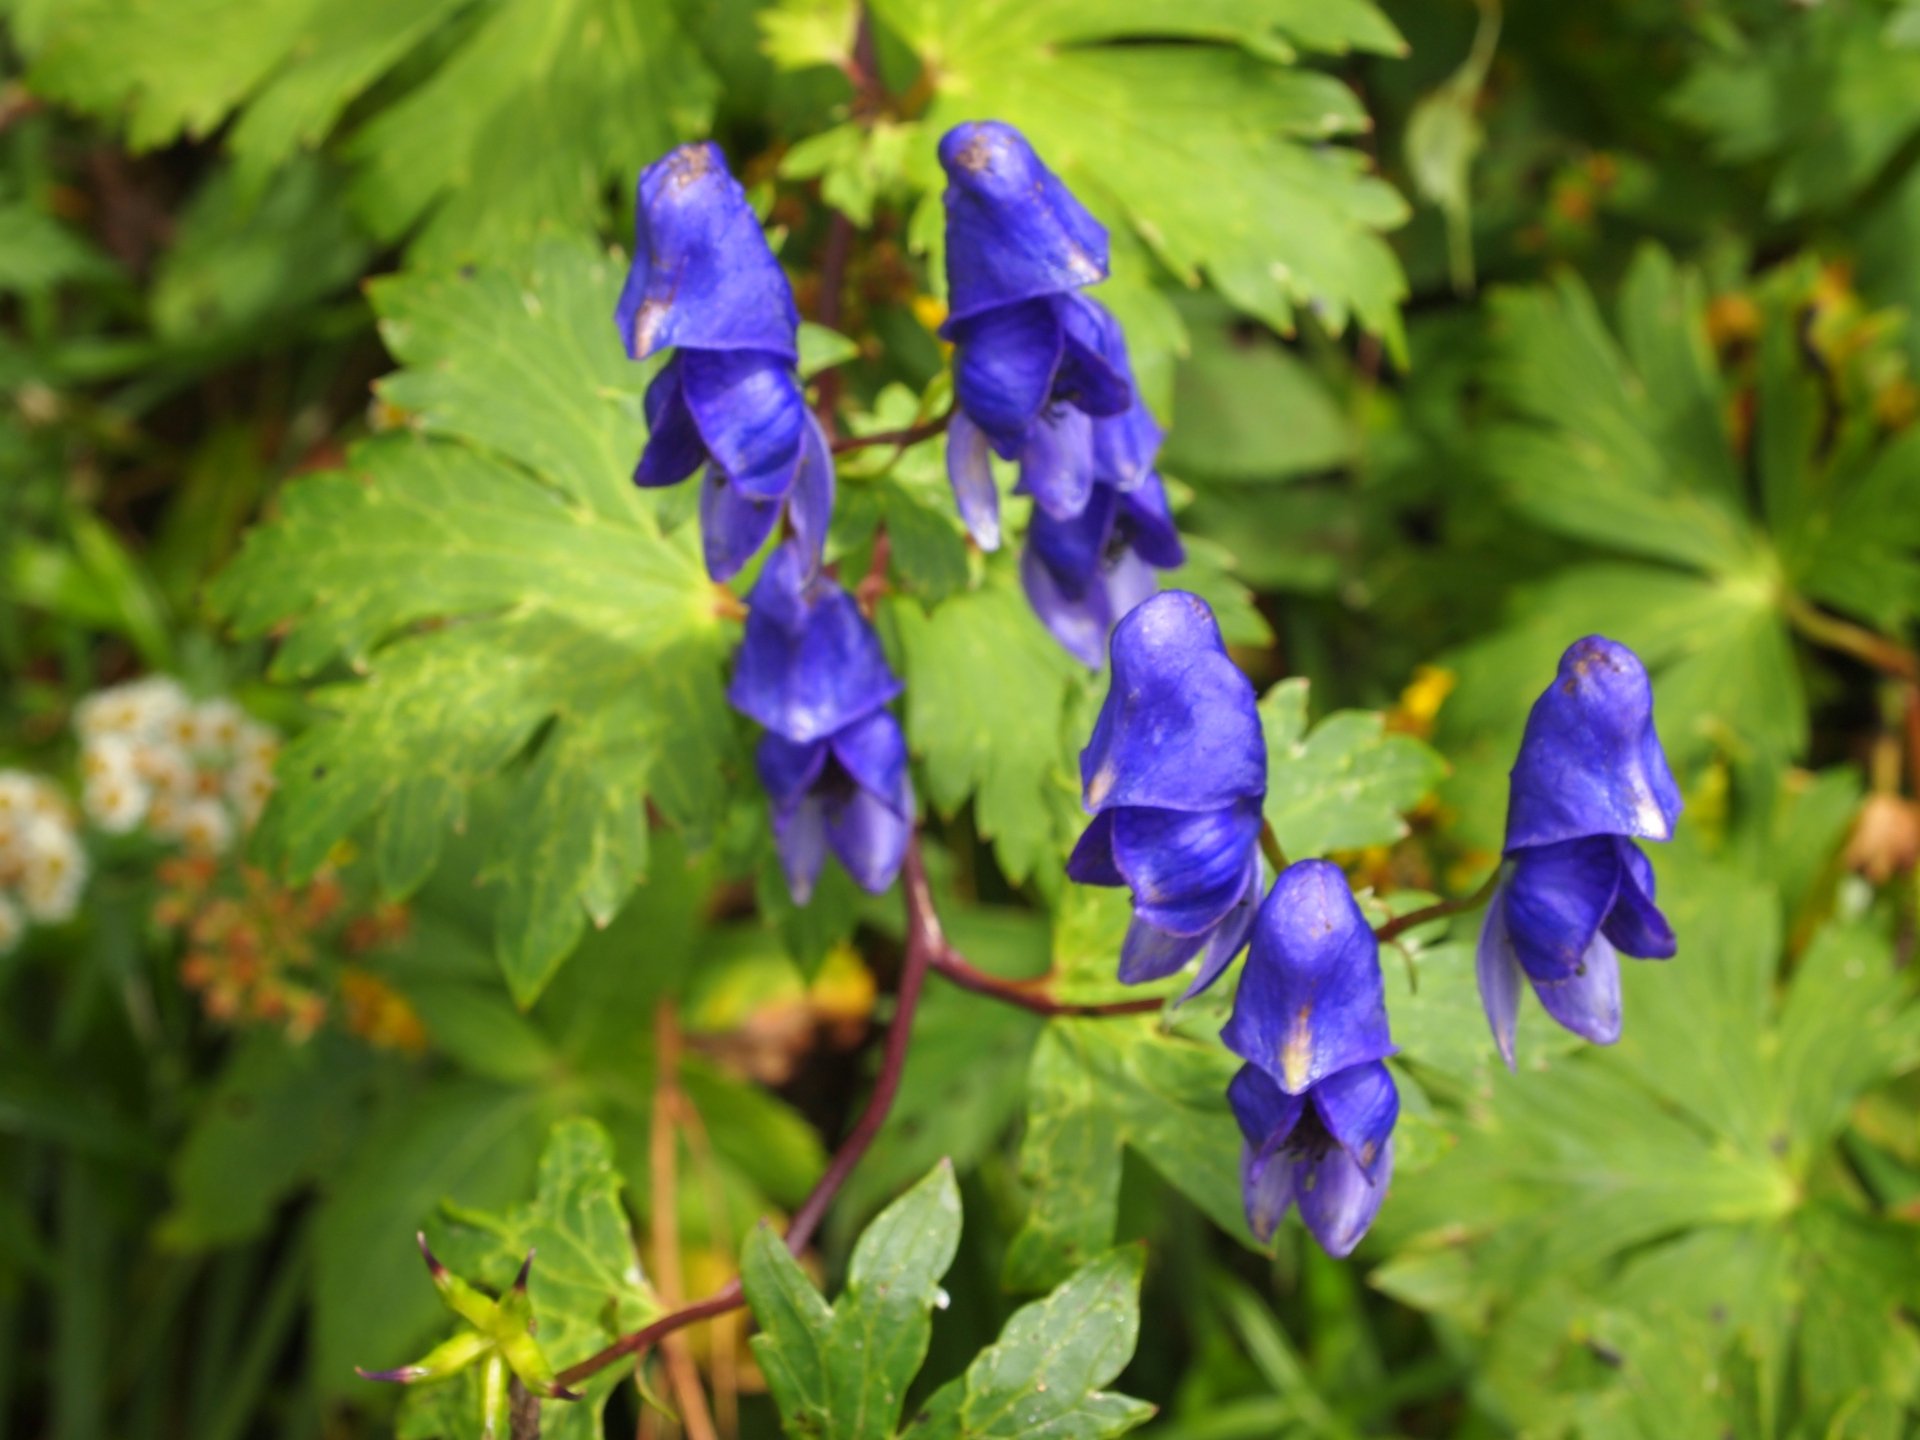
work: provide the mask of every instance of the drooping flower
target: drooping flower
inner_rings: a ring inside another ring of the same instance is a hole
[[[1266,787],[1266,754],[1251,684],[1227,656],[1216,624],[1204,601],[1186,592],[1166,591],[1134,608],[1113,632],[1111,685],[1081,761],[1084,806],[1095,817],[1069,859],[1068,875],[1080,883],[1131,888],[1135,914],[1120,956],[1119,977],[1129,984],[1159,979],[1202,957],[1190,994],[1210,984],[1244,945],[1259,893],[1261,806]]]
[[[1159,588],[1155,570],[1177,568],[1186,557],[1155,463],[1163,432],[1138,400],[1127,413],[1094,421],[1094,487],[1080,514],[1063,520],[1036,506],[1021,563],[1023,584],[1034,610],[1068,652],[1093,669],[1103,664],[1109,635],[1120,619]]]
[[[1108,275],[1107,232],[1042,162],[1018,130],[1001,122],[984,121],[959,125],[942,137],[938,153],[948,177],[946,257],[950,310],[941,333],[954,343],[955,412],[949,428],[948,469],[960,514],[982,549],[996,549],[1001,535],[988,451],[1021,463],[1020,487],[1045,513],[1068,520],[1085,508],[1094,485],[1094,420],[1127,413],[1134,399],[1118,325],[1102,307],[1076,292]]]
[[[877,894],[889,887],[899,870],[912,829],[914,806],[904,738],[887,705],[901,690],[871,627],[850,595],[824,574],[813,573],[796,544],[789,541],[770,556],[750,596],[751,607],[728,698],[736,708],[766,728],[757,753],[757,767],[772,802],[774,836],[795,903],[808,902],[830,849],[859,885]]]
[[[1505,848],[1507,868],[1488,908],[1478,945],[1478,973],[1483,1004],[1501,1054],[1512,1067],[1521,976],[1525,977],[1550,1015],[1568,1030],[1602,1045],[1618,1040],[1622,1023],[1618,953],[1645,959],[1669,959],[1677,949],[1673,932],[1655,902],[1653,868],[1634,840],[1670,840],[1682,801],[1654,726],[1650,680],[1642,663],[1630,649],[1598,635],[1575,642],[1562,656],[1556,678],[1533,706],[1512,773]]]
[[[1262,1242],[1269,1240],[1289,1208],[1297,1203],[1304,1223],[1323,1249],[1336,1258],[1350,1254],[1371,1225],[1384,1198],[1393,1168],[1392,1130],[1398,1116],[1398,1091],[1385,1065],[1374,1061],[1336,1073],[1301,1095],[1288,1095],[1267,1072],[1252,1064],[1243,1065],[1229,1085],[1228,1098],[1243,1134],[1242,1187],[1249,1227]]]
[[[1261,1239],[1268,1239],[1290,1205],[1297,1203],[1308,1229],[1329,1253],[1342,1257],[1355,1247],[1379,1208],[1392,1168],[1391,1134],[1398,1114],[1397,1088],[1382,1061],[1394,1051],[1385,1008],[1377,942],[1340,870],[1326,861],[1310,860],[1288,867],[1259,908],[1247,962],[1222,1041],[1246,1062],[1229,1087],[1229,1099],[1243,1134],[1243,1193],[1250,1225]]]
[[[811,563],[817,563],[833,506],[834,472],[827,441],[807,406],[796,372],[798,316],[789,282],[769,248],[742,188],[729,172],[718,146],[704,142],[678,147],[643,171],[638,184],[634,257],[614,318],[629,355],[637,361],[671,346],[676,352],[649,386],[644,400],[650,435],[633,478],[645,488],[676,484],[705,466],[700,509],[706,567],[716,580],[730,578],[765,544],[784,512]]]

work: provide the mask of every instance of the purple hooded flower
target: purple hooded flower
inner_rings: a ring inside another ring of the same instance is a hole
[[[1675,935],[1655,903],[1653,871],[1635,839],[1670,840],[1682,803],[1653,723],[1651,683],[1633,651],[1601,636],[1588,636],[1567,649],[1557,675],[1531,712],[1512,775],[1505,850],[1508,867],[1487,910],[1479,942],[1478,971],[1483,1004],[1501,1054],[1512,1067],[1522,975],[1560,1025],[1598,1044],[1613,1043],[1622,1032],[1618,954],[1662,960],[1675,954]]]
[[[1222,1042],[1247,1062],[1229,1086],[1229,1099],[1243,1133],[1243,1191],[1250,1225],[1261,1240],[1269,1238],[1288,1207],[1296,1202],[1311,1233],[1330,1254],[1343,1257],[1358,1243],[1379,1208],[1392,1167],[1391,1135],[1398,1113],[1398,1093],[1383,1061],[1392,1051],[1375,936],[1362,915],[1340,870],[1326,861],[1310,860],[1288,867],[1259,908],[1248,958]]]
[[[628,352],[636,361],[671,346],[676,352],[647,388],[645,408],[650,434],[633,479],[645,488],[676,484],[706,467],[700,505],[703,545],[708,572],[721,581],[734,575],[771,535],[784,510],[805,551],[817,565],[833,503],[834,471],[826,440],[806,404],[796,373],[798,319],[791,288],[718,147],[705,142],[679,147],[643,171],[638,186],[634,258],[614,318]]]
[[[1081,761],[1084,806],[1095,817],[1068,860],[1068,875],[1079,883],[1131,888],[1135,914],[1120,956],[1119,977],[1129,984],[1162,978],[1203,956],[1190,995],[1211,983],[1244,945],[1259,892],[1261,807],[1266,787],[1266,753],[1251,685],[1228,657],[1206,602],[1186,592],[1167,591],[1135,607],[1113,632],[1111,686]]]
[[[1063,520],[1036,506],[1021,563],[1022,579],[1032,607],[1060,643],[1081,662],[1096,670],[1104,661],[1109,636],[1120,619],[1158,589],[1157,570],[1178,568],[1186,558],[1155,463],[1163,432],[1138,399],[1126,413],[1093,421],[1093,489],[1082,511]]]
[[[1068,520],[1083,510],[1094,487],[1094,420],[1127,413],[1134,399],[1118,325],[1104,309],[1076,292],[1108,275],[1107,232],[1039,159],[1017,129],[990,121],[961,124],[942,138],[938,153],[948,176],[946,257],[950,310],[941,334],[954,342],[955,413],[949,428],[948,467],[959,511],[981,548],[996,549],[1001,535],[988,453],[1021,462],[1021,487],[1043,512]]]
[[[829,849],[861,887],[876,895],[888,889],[899,872],[912,831],[914,803],[903,734],[895,717],[883,708],[818,741],[800,744],[770,732],[761,738],[756,766],[772,801],[774,835],[794,903],[805,905],[810,898]]]
[[[1289,1208],[1297,1203],[1306,1227],[1323,1249],[1336,1258],[1348,1256],[1369,1228],[1385,1196],[1393,1168],[1392,1130],[1398,1115],[1398,1092],[1385,1065],[1375,1061],[1338,1072],[1301,1095],[1288,1095],[1267,1072],[1252,1064],[1244,1065],[1229,1085],[1228,1098],[1243,1134],[1242,1185],[1248,1224],[1261,1242],[1269,1240]]]
[[[912,830],[914,804],[903,734],[886,706],[902,689],[885,659],[877,637],[850,595],[823,574],[808,574],[808,561],[791,541],[770,556],[749,598],[751,606],[728,700],[767,729],[757,752],[757,767],[772,802],[774,835],[791,893],[799,905],[808,901],[830,850],[862,887],[876,893],[888,888],[899,871]]]

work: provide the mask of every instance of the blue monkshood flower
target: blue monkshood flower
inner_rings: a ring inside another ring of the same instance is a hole
[[[1064,647],[1084,664],[1097,669],[1105,658],[1108,637],[1119,620],[1158,588],[1156,570],[1178,568],[1186,554],[1169,510],[1162,480],[1155,466],[1163,433],[1143,403],[1137,400],[1127,412],[1093,422],[1093,490],[1081,513],[1064,520],[1036,507],[1021,562],[1022,581],[1034,610]]]
[[[1119,326],[1103,307],[1076,292],[1108,275],[1107,232],[1038,158],[1020,132],[999,121],[962,124],[943,137],[938,152],[948,177],[946,257],[950,311],[941,333],[953,342],[956,410],[949,428],[948,467],[958,509],[981,547],[995,549],[1001,535],[988,451],[1021,463],[1021,490],[1056,518],[1072,518],[1086,505],[1094,484],[1094,420],[1127,413],[1134,401]]]
[[[1313,859],[1288,867],[1257,911],[1249,954],[1222,1043],[1247,1062],[1229,1087],[1229,1098],[1244,1135],[1243,1190],[1250,1225],[1262,1240],[1268,1238],[1290,1204],[1297,1203],[1310,1232],[1331,1255],[1349,1254],[1376,1214],[1392,1167],[1391,1135],[1398,1113],[1398,1093],[1382,1061],[1393,1052],[1375,938],[1338,867]]]
[[[1230,1050],[1267,1072],[1289,1095],[1300,1095],[1325,1078],[1348,1068],[1383,1059],[1393,1052],[1384,1000],[1377,941],[1339,868],[1324,860],[1306,860],[1287,867],[1258,910],[1247,963],[1221,1040]]]
[[[1337,1072],[1302,1095],[1288,1095],[1267,1072],[1252,1064],[1243,1065],[1229,1085],[1228,1098],[1243,1135],[1242,1176],[1243,1199],[1250,1228],[1261,1242],[1269,1240],[1289,1208],[1297,1203],[1306,1227],[1325,1251],[1337,1258],[1350,1254],[1370,1226],[1384,1197],[1393,1169],[1392,1131],[1398,1115],[1398,1092],[1385,1065],[1375,1061]]]
[[[800,745],[772,733],[763,736],[757,754],[757,768],[772,801],[774,834],[791,894],[798,905],[809,901],[829,849],[861,887],[876,895],[889,889],[900,869],[912,831],[914,799],[908,774],[906,745],[898,722],[890,712],[880,709],[822,740]]]
[[[772,801],[774,836],[790,891],[798,905],[808,901],[830,850],[862,887],[877,893],[889,888],[902,863],[912,827],[914,805],[904,738],[887,706],[901,691],[872,628],[850,595],[824,574],[809,573],[809,561],[793,540],[771,554],[749,597],[750,609],[728,700],[767,729],[757,752],[757,768]]]
[[[638,184],[634,258],[614,317],[630,357],[638,360],[671,346],[676,352],[648,387],[644,404],[650,435],[633,477],[641,487],[672,486],[706,466],[700,505],[703,544],[708,572],[721,581],[734,575],[771,535],[784,510],[806,553],[817,563],[833,505],[834,474],[829,445],[807,406],[796,374],[798,318],[789,282],[771,252],[743,191],[716,146],[707,142],[679,147],[643,171]]]
[[[1505,847],[1507,868],[1488,908],[1478,946],[1478,974],[1483,1003],[1501,1055],[1513,1066],[1520,983],[1523,974],[1550,1015],[1566,1029],[1603,1045],[1619,1039],[1622,1020],[1618,953],[1645,959],[1669,959],[1677,948],[1673,932],[1655,903],[1653,868],[1634,840],[1670,840],[1681,808],[1680,796],[1653,723],[1652,690],[1645,668],[1631,649],[1602,637],[1589,635],[1564,652],[1556,677],[1531,710],[1512,775]]]
[[[1095,817],[1069,859],[1068,874],[1079,883],[1131,888],[1135,912],[1120,957],[1119,976],[1127,984],[1162,978],[1202,956],[1190,995],[1210,984],[1244,945],[1259,893],[1261,808],[1266,788],[1266,753],[1251,684],[1226,655],[1217,625],[1205,602],[1186,592],[1165,591],[1143,602],[1113,632],[1111,685],[1081,761],[1084,806]]]

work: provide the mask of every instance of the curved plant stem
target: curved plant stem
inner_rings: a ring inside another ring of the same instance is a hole
[[[1783,610],[1792,625],[1813,642],[1848,655],[1885,674],[1911,685],[1920,685],[1920,655],[1879,633],[1827,613],[1789,590],[1782,598]]]
[[[817,323],[829,329],[837,329],[840,325],[846,271],[856,239],[856,229],[852,221],[840,211],[832,214],[823,248],[819,278],[819,292],[816,310]],[[837,413],[841,392],[842,378],[839,369],[830,369],[819,375],[815,384],[815,415],[836,453],[840,447],[837,425]]]
[[[1483,884],[1469,896],[1435,903],[1396,917],[1375,928],[1375,935],[1380,942],[1387,942],[1416,927],[1434,920],[1474,910],[1486,904],[1494,893],[1500,872],[1498,866]]]
[[[858,228],[847,214],[835,209],[831,217],[822,250],[816,316],[817,324],[838,331],[842,322],[848,268],[858,235]],[[854,114],[866,125],[884,107],[885,93],[879,76],[871,18],[863,4],[855,6],[858,12],[856,39],[845,70],[855,87]],[[841,373],[832,368],[817,378],[815,412],[829,441],[839,448],[836,421],[842,385]]]
[[[1263,854],[1277,876],[1288,868],[1288,860],[1271,823],[1263,820],[1259,841]]]
[[[811,1240],[839,1191],[870,1148],[897,1097],[910,1042],[914,1016],[934,957],[948,947],[932,902],[917,837],[910,845],[902,872],[907,912],[907,937],[899,987],[876,1084],[861,1115],[790,1222],[785,1238],[789,1250],[797,1254]],[[564,1371],[559,1383],[571,1385],[626,1357],[642,1354],[663,1338],[693,1323],[729,1312],[745,1302],[737,1277],[712,1295],[670,1313],[627,1335]]]
[[[1151,997],[1134,1000],[1099,1003],[1082,1003],[1057,1000],[1047,993],[1048,977],[1027,981],[1011,981],[978,970],[952,947],[945,947],[934,955],[933,970],[962,988],[1047,1017],[1097,1018],[1156,1012],[1164,1007],[1166,997]]]
[[[939,434],[947,428],[951,419],[951,410],[938,416],[903,429],[840,437],[832,441],[831,448],[835,455],[883,445],[903,449]]]

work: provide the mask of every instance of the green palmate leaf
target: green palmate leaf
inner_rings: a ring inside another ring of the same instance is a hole
[[[1868,1219],[1837,1205],[1819,1202],[1796,1219],[1795,1238],[1799,1243],[1805,1307],[1795,1343],[1804,1392],[1804,1413],[1833,1422],[1844,1417],[1853,1433],[1895,1435],[1910,1427],[1920,1392],[1920,1337],[1913,1326],[1914,1304],[1920,1294],[1913,1263],[1915,1240],[1912,1224]]]
[[[291,745],[267,832],[298,872],[311,872],[340,840],[378,813],[378,860],[387,889],[404,894],[431,873],[475,783],[519,762],[517,822],[497,831],[499,955],[518,999],[530,1004],[591,921],[607,923],[645,866],[648,797],[670,818],[699,830],[718,819],[732,732],[720,691],[726,639],[689,534],[663,539],[647,510],[627,500],[623,471],[638,440],[620,394],[604,389],[605,355],[618,349],[586,301],[607,267],[580,250],[548,248],[526,290],[484,270],[468,281],[392,282],[377,294],[396,348],[435,367],[394,377],[390,393],[419,406],[427,429],[485,446],[391,438],[361,447],[349,472],[311,477],[288,491],[278,521],[256,532],[214,592],[239,631],[281,635],[276,674],[301,678],[343,659],[368,678],[318,693],[328,718]]]
[[[1920,505],[1915,504],[1914,476],[1920,473],[1920,431],[1907,431],[1867,464],[1855,484],[1827,516],[1816,517],[1796,533],[1786,559],[1794,577],[1807,594],[1834,608],[1855,614],[1888,631],[1898,630],[1920,612]]]
[[[554,1125],[541,1158],[534,1199],[501,1215],[461,1211],[449,1226],[436,1232],[436,1252],[453,1272],[476,1275],[504,1291],[530,1251],[535,1255],[528,1277],[535,1339],[553,1366],[560,1369],[599,1350],[622,1333],[644,1326],[660,1309],[643,1276],[620,1195],[621,1185],[606,1132],[590,1121],[574,1119]],[[480,1409],[482,1376],[472,1369],[450,1384],[425,1386],[410,1393],[398,1431],[405,1440],[455,1439],[472,1433]],[[586,1381],[584,1402],[545,1404],[542,1415],[542,1435],[571,1440],[601,1434],[600,1414],[621,1377],[614,1368]]]
[[[507,822],[512,793],[497,784],[477,793],[467,834],[454,839],[455,853],[412,905],[413,925],[407,942],[383,954],[383,971],[416,1008],[437,1053],[464,1072],[504,1083],[543,1105],[559,1097],[608,1126],[628,1174],[643,1170],[651,1131],[651,1046],[648,1026],[635,1024],[669,996],[685,994],[690,973],[710,971],[715,961],[703,916],[711,872],[704,861],[689,862],[670,830],[655,836],[654,864],[673,882],[646,884],[606,930],[592,930],[530,1013],[519,1011],[505,991],[486,943],[487,906],[472,907],[472,871],[489,835]],[[681,1066],[682,1089],[712,1138],[712,1173],[737,1203],[727,1214],[713,1217],[717,1233],[725,1234],[771,1207],[791,1207],[810,1190],[826,1160],[817,1131],[776,1096],[695,1055]],[[474,934],[451,918],[453,901],[473,910]],[[400,1223],[416,1228],[438,1197],[430,1197],[425,1208]]]
[[[208,134],[248,92],[256,88],[300,41],[302,31],[319,5],[313,0],[288,0],[252,5],[210,0],[177,0],[174,4],[130,7],[106,1],[26,0],[8,6],[33,64],[32,82],[41,92],[75,106],[104,113],[122,109],[129,142],[140,150],[166,144],[183,134]]]
[[[167,0],[135,6],[100,0],[50,6],[42,0],[14,0],[35,87],[42,93],[93,111],[124,116],[131,143],[143,149],[210,132],[238,110],[229,142],[245,178],[261,184],[297,154],[331,136],[348,110],[376,91],[379,100],[360,118],[345,148],[357,171],[350,191],[354,207],[375,233],[392,239],[417,230],[416,253],[443,259],[499,255],[555,224],[585,229],[602,219],[610,180],[628,184],[638,168],[704,125],[712,110],[715,82],[668,6],[609,0],[502,0],[478,9],[450,0],[396,6],[367,0]]]
[[[615,261],[576,242],[543,244],[516,269],[490,268],[458,273],[416,272],[375,281],[371,288],[382,339],[403,368],[377,383],[380,395],[428,435],[462,439],[524,465],[539,479],[607,518],[648,525],[647,508],[628,479],[646,438],[640,400],[646,371],[629,362],[608,318],[621,281]]]
[[[353,196],[375,233],[396,238],[424,222],[413,252],[440,260],[498,253],[552,226],[586,230],[602,217],[609,180],[627,188],[640,168],[704,124],[715,96],[712,78],[674,21],[671,7],[593,0],[507,0],[471,30],[468,40],[417,87],[354,133],[347,152],[358,168]]]
[[[1260,711],[1268,748],[1269,772],[1264,812],[1289,860],[1322,856],[1330,851],[1393,843],[1408,832],[1402,814],[1416,806],[1445,775],[1445,764],[1433,750],[1412,736],[1386,733],[1382,714],[1347,710],[1330,715],[1308,731],[1308,681],[1294,678],[1275,687],[1261,702]]]
[[[1700,278],[1649,248],[1638,255],[1621,296],[1617,344],[1582,286],[1567,280],[1557,290],[1508,293],[1497,304],[1499,389],[1522,423],[1498,428],[1490,439],[1492,464],[1514,501],[1539,523],[1583,541],[1721,577],[1726,584],[1771,590],[1784,584],[1875,622],[1893,624],[1914,612],[1920,579],[1913,552],[1920,530],[1910,501],[1911,435],[1889,442],[1866,394],[1867,357],[1855,355],[1839,375],[1823,379],[1796,335],[1816,278],[1807,265],[1788,266],[1765,281],[1753,435],[1741,438],[1729,431],[1731,385],[1717,373],[1704,328],[1705,298]],[[1759,480],[1759,512],[1750,513],[1747,450]]]
[[[1869,207],[1852,230],[1862,292],[1880,302],[1897,305],[1910,315],[1920,308],[1920,263],[1916,263],[1915,235],[1920,233],[1920,169],[1909,169],[1899,183],[1892,186]],[[1920,369],[1920,329],[1910,324],[1900,327],[1909,365]]]
[[[1041,1290],[1114,1241],[1124,1149],[1131,1147],[1225,1230],[1251,1243],[1242,1214],[1239,1185],[1240,1138],[1225,1100],[1225,1087],[1240,1062],[1208,1033],[1189,1035],[1171,1030],[1158,1015],[1052,1021],[1043,1029],[1029,1065],[1027,1127],[1021,1150],[1021,1176],[1029,1191],[1029,1211],[1006,1256],[1006,1279],[1012,1289]],[[1105,999],[1123,991],[1113,976],[1131,909],[1125,892],[1075,890],[1062,897],[1054,944],[1056,986],[1072,999]]]
[[[879,0],[874,13],[922,58],[935,91],[925,125],[934,135],[965,119],[995,118],[1017,125],[1072,187],[1117,230],[1130,229],[1166,267],[1191,284],[1203,273],[1238,307],[1284,330],[1306,304],[1336,331],[1353,318],[1399,345],[1397,303],[1405,289],[1397,265],[1377,233],[1402,221],[1405,206],[1356,150],[1324,142],[1364,130],[1366,117],[1351,91],[1331,78],[1286,63],[1295,48],[1398,50],[1399,38],[1376,8],[1356,1],[1330,6],[1221,0],[1184,7],[1077,0],[998,0],[958,7],[931,0]],[[929,156],[922,157],[921,184],[934,192],[940,180]]]
[[[1604,633],[1637,649],[1653,672],[1662,736],[1682,768],[1718,751],[1779,766],[1803,750],[1807,737],[1805,692],[1787,621],[1818,637],[1823,603],[1888,629],[1906,622],[1920,604],[1920,514],[1910,502],[1914,440],[1890,437],[1873,410],[1870,367],[1885,356],[1851,350],[1815,365],[1798,335],[1815,277],[1802,265],[1775,272],[1760,285],[1762,331],[1751,394],[1752,432],[1732,427],[1738,377],[1719,373],[1704,330],[1704,292],[1698,276],[1650,248],[1637,257],[1621,294],[1617,340],[1579,283],[1507,294],[1496,301],[1496,391],[1511,417],[1487,433],[1484,452],[1508,496],[1529,518],[1563,535],[1647,562],[1579,564],[1520,594],[1511,608],[1517,623],[1450,658],[1461,682],[1442,717],[1443,737],[1461,775],[1453,793],[1465,815],[1497,815],[1495,756],[1510,756],[1527,708],[1565,646],[1585,633]]]
[[[944,1303],[938,1282],[954,1260],[960,1233],[960,1198],[950,1165],[943,1161],[920,1183],[881,1213],[862,1235],[854,1250],[844,1293],[829,1308],[772,1229],[763,1225],[750,1237],[743,1260],[742,1282],[763,1332],[752,1344],[789,1435],[883,1440],[895,1432],[908,1387],[927,1353],[933,1308]]]
[[[918,1440],[991,1440],[1012,1436],[1099,1437],[1119,1435],[1150,1418],[1152,1406],[1103,1391],[1131,1358],[1138,1332],[1138,1293],[1143,1253],[1137,1248],[1100,1255],[1045,1298],[1016,1311],[995,1343],[901,1426],[905,1393],[928,1350],[932,1311],[946,1303],[938,1282],[955,1258],[960,1234],[960,1199],[950,1165],[945,1161],[876,1218],[854,1247],[845,1291],[829,1306],[773,1230],[763,1225],[750,1237],[743,1257],[742,1283],[761,1331],[752,1344],[788,1435],[883,1440],[897,1433]]]
[[[1860,1094],[1920,1064],[1920,1017],[1910,980],[1894,969],[1884,936],[1838,923],[1818,934],[1779,996],[1780,910],[1772,888],[1684,852],[1660,857],[1660,878],[1680,947],[1670,965],[1627,964],[1625,1037],[1613,1051],[1582,1050],[1518,1081],[1497,1075],[1484,1111],[1461,1117],[1456,1147],[1410,1186],[1398,1187],[1379,1225],[1402,1249],[1375,1282],[1411,1303],[1448,1314],[1486,1338],[1485,1373],[1500,1409],[1557,1431],[1655,1436],[1678,1433],[1825,1433],[1836,1416],[1889,1403],[1896,1413],[1915,1396],[1919,1346],[1910,1323],[1892,1318],[1915,1292],[1912,1228],[1873,1211],[1853,1184],[1836,1185],[1832,1142]],[[1841,1311],[1860,1316],[1858,1347],[1843,1363],[1831,1350]],[[1520,1040],[1529,1059],[1543,1025],[1530,1010]],[[1754,1408],[1805,1429],[1743,1421]],[[1783,1390],[1798,1351],[1800,1382]]]
[[[1745,517],[1741,473],[1721,420],[1722,395],[1700,319],[1704,298],[1698,276],[1676,270],[1664,253],[1648,249],[1637,260],[1621,301],[1626,350],[1611,337],[1586,287],[1568,277],[1555,289],[1505,292],[1494,303],[1500,344],[1495,370],[1503,395],[1525,422],[1496,431],[1490,461],[1516,504],[1543,525],[1584,540],[1667,562],[1727,572],[1754,567],[1757,539]]]
[[[1732,163],[1771,162],[1768,208],[1778,218],[1833,207],[1866,187],[1920,123],[1910,101],[1920,83],[1920,41],[1909,12],[1892,3],[1863,3],[1748,12],[1758,22],[1750,35],[1733,34],[1717,51],[1703,55],[1671,99],[1675,114],[1708,136],[1718,159]]]
[[[1038,623],[1005,566],[997,566],[980,588],[952,596],[926,610],[908,601],[888,607],[904,653],[905,725],[911,748],[923,761],[929,801],[948,814],[972,798],[980,833],[992,839],[1003,870],[1016,881],[1040,872],[1055,875],[1084,818],[1079,810],[1075,738],[1070,723],[1075,702],[1088,683],[1085,674]]]
[[[1008,1440],[1018,1437],[1045,1437],[1049,1440],[1098,1440],[1126,1433],[1152,1418],[1154,1406],[1101,1389],[1116,1377],[1133,1354],[1139,1327],[1138,1290],[1145,1253],[1138,1247],[1112,1251],[1086,1265],[1045,1298],[1025,1306],[1008,1321],[998,1341],[975,1360],[964,1375],[938,1390],[902,1435],[915,1440]]]
[[[1890,369],[1891,383],[1872,373],[1873,352],[1832,381],[1807,369],[1794,334],[1800,308],[1791,292],[1769,294],[1756,386],[1756,445],[1763,510],[1776,535],[1784,578],[1804,595],[1894,632],[1920,613],[1920,508],[1914,504],[1916,464],[1920,462],[1920,433],[1908,428],[1885,442],[1873,401],[1879,392],[1853,393],[1883,383],[1904,384],[1904,373]],[[1831,414],[1830,388],[1853,402],[1838,415]]]

